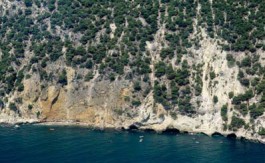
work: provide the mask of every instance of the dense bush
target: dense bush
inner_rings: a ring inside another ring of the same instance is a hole
[[[156,77],[160,77],[164,75],[165,75],[166,71],[166,64],[163,62],[158,62],[155,66],[155,71],[156,69],[155,74]]]
[[[261,106],[257,107],[250,108],[250,114],[251,118],[255,119],[260,116],[263,115],[264,111],[265,111],[263,107]]]
[[[94,75],[93,76],[93,72],[88,72],[85,76],[85,81],[91,81],[89,80],[93,79]]]
[[[244,67],[251,67],[251,61],[250,57],[248,57],[244,58],[241,62],[241,66]]]
[[[137,106],[136,107],[141,105],[141,102],[138,100],[133,100],[132,103],[133,106]]]
[[[24,0],[24,2],[26,6],[27,7],[31,7],[32,5],[32,0]]]
[[[59,77],[59,78],[58,82],[63,85],[67,85],[67,73],[65,69],[61,72],[61,73]]]
[[[140,91],[141,89],[141,87],[140,82],[135,82],[134,85],[134,90],[136,91]]]
[[[18,110],[18,109],[15,103],[11,102],[9,105],[9,109],[15,112],[19,111]]]
[[[232,99],[234,96],[234,92],[229,92],[228,97],[229,95],[229,99]]]
[[[265,136],[265,128],[261,127],[258,132],[259,135]]]
[[[216,104],[218,101],[218,97],[216,96],[214,96],[213,99],[214,104]]]
[[[244,116],[246,116],[248,113],[248,108],[247,104],[243,103],[239,105],[237,105],[234,107],[238,110],[239,110],[240,113]]]
[[[227,103],[226,105],[223,105],[221,109],[221,116],[223,120],[223,121],[227,121],[228,119],[227,115],[228,109]]]
[[[232,104],[236,104],[237,105],[241,103],[242,101],[246,101],[252,98],[253,97],[254,97],[253,91],[251,90],[246,91],[244,94],[239,94],[239,95],[234,97],[232,101]]]
[[[211,71],[210,74],[210,79],[213,80],[216,76],[215,72],[213,71]]]
[[[232,54],[227,54],[227,56],[226,57],[228,66],[231,67],[235,65],[235,60]]]
[[[233,116],[232,119],[230,126],[230,130],[231,129],[235,131],[240,128],[241,128],[245,125],[245,121],[242,119],[235,116]]]

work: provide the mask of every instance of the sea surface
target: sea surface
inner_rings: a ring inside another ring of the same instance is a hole
[[[11,163],[20,162],[31,163],[29,162],[44,163],[61,162],[65,163],[70,162],[80,162],[95,163],[99,162],[120,163],[142,163],[153,163],[157,162],[168,163],[172,162],[185,163],[199,162],[216,163],[242,163],[246,162],[253,163],[258,162],[265,163],[265,145],[241,140],[230,139],[220,136],[209,137],[202,134],[194,135],[170,133],[164,134],[160,134],[149,132],[106,131],[94,130],[90,128],[57,126],[58,127],[28,125],[24,125],[17,129],[12,126],[6,127],[0,127],[0,163],[10,162]]]

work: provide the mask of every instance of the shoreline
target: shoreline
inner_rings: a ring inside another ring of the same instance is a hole
[[[75,127],[90,128],[95,130],[116,131],[124,131],[143,132],[147,132],[159,134],[187,134],[191,135],[202,134],[207,136],[212,137],[215,135],[219,135],[225,137],[229,139],[233,139],[247,141],[255,143],[260,143],[265,145],[265,141],[264,141],[257,139],[252,139],[244,137],[237,137],[235,133],[227,134],[216,132],[215,133],[210,135],[206,133],[202,132],[180,131],[182,130],[180,130],[175,128],[162,130],[155,130],[152,128],[141,128],[133,129],[121,127],[103,127],[95,126],[95,125],[82,122],[77,122],[57,121],[29,121],[25,122],[15,122],[17,123],[2,122],[1,121],[0,126],[3,125],[13,126],[18,125],[27,125],[44,126],[65,127],[63,126],[70,127]]]

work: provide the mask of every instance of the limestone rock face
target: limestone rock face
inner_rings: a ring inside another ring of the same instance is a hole
[[[169,129],[176,129],[187,132],[200,132],[210,135],[217,132],[226,135],[233,133],[240,137],[265,142],[264,133],[260,133],[265,127],[265,114],[259,110],[264,111],[265,97],[265,85],[264,75],[265,65],[264,38],[253,29],[246,35],[256,34],[258,42],[245,51],[231,50],[234,39],[231,44],[224,35],[228,35],[227,29],[221,29],[231,25],[225,12],[214,14],[219,1],[185,1],[172,4],[166,2],[156,1],[150,6],[144,2],[136,5],[134,1],[121,2],[117,6],[111,2],[98,5],[67,0],[37,4],[36,2],[26,5],[22,0],[0,0],[0,7],[0,31],[0,123],[43,122],[58,122],[72,124],[83,124],[99,128],[150,129],[157,131],[163,131]],[[224,15],[224,22],[218,24],[214,17]],[[238,103],[234,101],[236,97],[246,98]],[[231,38],[245,38],[232,33]],[[25,25],[23,29],[14,30],[16,26]],[[241,19],[248,20],[248,16],[252,14],[247,14]],[[236,5],[236,8],[249,4],[247,2],[243,5]],[[233,63],[228,62],[231,55]],[[69,13],[72,9],[71,14],[62,15],[62,13]],[[115,9],[123,4],[123,8]],[[256,8],[255,13],[261,12]],[[79,18],[75,14],[81,14]]]

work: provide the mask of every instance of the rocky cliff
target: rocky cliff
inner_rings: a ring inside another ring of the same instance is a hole
[[[123,1],[55,0],[1,0],[0,5],[0,35],[1,101],[0,122],[59,122],[80,123],[98,127],[150,129],[161,131],[168,129],[176,129],[189,132],[201,132],[211,135],[217,132],[226,135],[233,133],[239,137],[265,142],[265,83],[264,77],[265,39],[264,23],[265,18],[264,3],[243,1],[224,1],[175,0]]]

